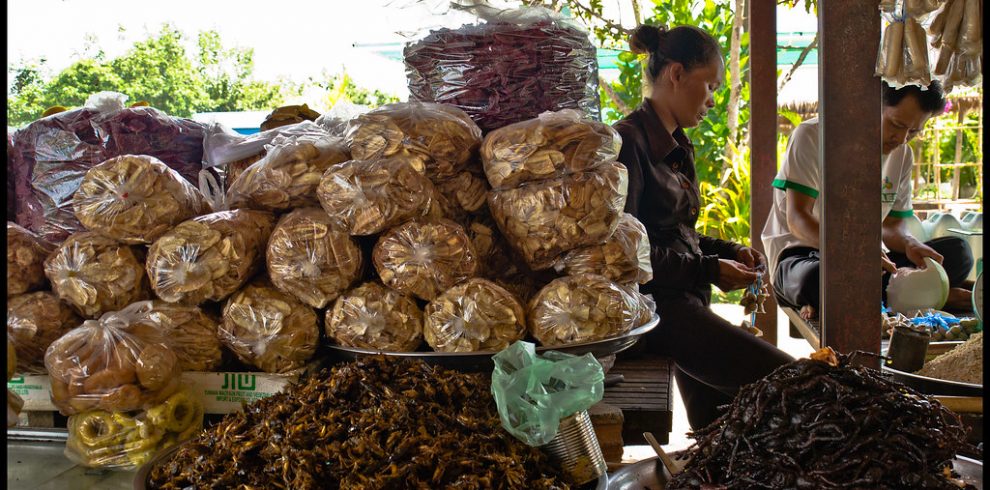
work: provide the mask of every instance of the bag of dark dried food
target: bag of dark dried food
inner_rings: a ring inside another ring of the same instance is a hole
[[[14,138],[14,186],[17,199],[17,223],[55,243],[60,242],[72,233],[84,229],[73,213],[72,198],[89,169],[110,158],[122,155],[149,155],[163,162],[193,184],[198,183],[198,174],[201,168],[203,132],[200,124],[190,120],[172,117],[150,107],[125,108],[126,95],[102,92],[90,96],[83,108],[58,113],[38,120],[17,132]]]
[[[14,146],[13,139],[14,131],[8,127],[7,134],[7,143],[6,164],[7,172],[6,176],[7,198],[6,219],[9,221],[15,219],[16,209],[16,200],[13,175],[13,164]]]
[[[449,104],[463,110],[486,132],[509,124],[533,118],[545,111],[573,108],[597,118],[600,110],[596,50],[585,31],[576,24],[549,10],[541,8],[524,8],[494,13],[476,12],[483,21],[477,24],[468,24],[456,29],[442,29],[431,31],[426,37],[405,47],[404,56],[409,89],[413,100]]]

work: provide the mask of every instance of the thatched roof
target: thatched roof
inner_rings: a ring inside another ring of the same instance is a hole
[[[948,97],[950,102],[950,106],[946,114],[952,114],[956,113],[960,110],[967,112],[974,110],[979,110],[982,106],[982,95],[978,93],[970,93],[956,94],[950,93]],[[818,101],[812,101],[810,102],[799,102],[783,104],[778,106],[779,109],[793,112],[799,115],[804,119],[817,116],[818,112]],[[779,117],[778,119],[782,129],[791,127],[789,120],[783,117]]]

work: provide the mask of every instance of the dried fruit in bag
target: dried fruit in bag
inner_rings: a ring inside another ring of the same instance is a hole
[[[241,361],[270,373],[286,373],[304,366],[315,352],[319,342],[318,318],[313,309],[290,296],[276,289],[265,281],[256,281],[248,285],[229,298],[223,310],[223,318],[219,333],[220,339]]]
[[[178,173],[190,183],[196,183],[202,166],[203,158],[204,124],[190,119],[170,116],[164,112],[153,107],[131,106],[118,111],[106,112],[94,120],[98,135],[105,143],[109,157],[125,155],[147,155],[163,162]]]
[[[623,284],[645,284],[652,279],[653,273],[650,256],[650,244],[645,226],[633,216],[627,213],[623,213],[613,234],[604,244],[576,249],[567,253],[561,261],[563,272],[568,275],[588,273],[603,275],[610,280]]]
[[[126,244],[143,244],[150,243],[182,221],[211,211],[200,191],[163,163],[152,157],[140,155],[126,155],[110,159],[92,168],[87,172],[73,198],[75,215],[87,230],[94,231]]]
[[[412,297],[386,287],[376,282],[368,282],[345,293],[337,299],[332,309],[327,310],[325,328],[327,336],[342,346],[354,347],[394,352],[411,352],[416,350],[422,342],[423,334],[423,313]]]
[[[45,356],[45,365],[50,377],[53,403],[63,415],[71,415],[95,409],[113,412],[124,412],[145,408],[161,403],[179,389],[181,370],[175,353],[168,347],[155,318],[151,314],[153,305],[149,300],[132,304],[121,310],[105,314],[98,320],[89,320],[64,335],[49,346]]]
[[[473,278],[452,287],[429,303],[425,309],[424,336],[428,344],[437,352],[457,352],[498,351],[525,337],[527,330],[523,307],[511,293],[494,283],[485,279]]]
[[[563,253],[580,247],[601,244],[612,235],[624,208],[628,184],[627,171],[621,163],[611,162],[595,170],[528,184],[517,188],[491,192],[488,199],[491,212],[499,228],[509,243],[525,260],[530,267],[536,270],[547,269]]]
[[[261,131],[265,131],[284,126],[296,124],[306,121],[314,121],[321,116],[319,113],[309,108],[306,103],[301,105],[288,105],[279,107],[268,114],[260,126]]]
[[[362,252],[357,243],[339,223],[329,217],[321,208],[299,208],[280,218],[269,240],[267,251],[267,270],[272,283],[280,290],[293,296],[314,308],[323,308],[336,298],[360,277],[363,263]]]
[[[156,325],[160,325],[160,330],[167,344],[171,347],[178,359],[180,368],[184,371],[213,371],[220,367],[222,360],[222,345],[218,336],[219,320],[199,307],[170,303],[154,299],[150,314]]]
[[[391,230],[381,236],[374,248],[373,259],[377,272],[385,285],[404,293],[429,301],[456,284],[476,274],[478,263],[473,247],[463,227],[449,220],[413,220]]]
[[[649,321],[652,314],[644,297],[632,287],[619,285],[598,274],[582,274],[555,279],[530,300],[527,317],[531,334],[544,346],[555,346],[606,339],[620,335]]]
[[[53,292],[80,312],[84,317],[95,318],[104,313],[118,310],[134,302],[150,298],[143,264],[145,256],[143,248],[121,243],[95,232],[78,232],[66,239],[45,262],[45,273],[51,283]]]
[[[427,215],[432,205],[434,190],[430,180],[413,168],[406,158],[389,158],[382,160],[354,160],[336,165],[324,174],[318,188],[318,194],[321,205],[330,217],[341,222],[351,235],[362,236],[380,233],[409,219]]]
[[[183,222],[160,238],[150,247],[146,266],[151,285],[158,297],[167,302],[197,305],[207,301],[222,301],[247,282],[261,267],[266,245],[274,225],[274,216],[266,212],[242,209],[214,213]]]
[[[61,301],[52,293],[43,291],[7,297],[7,330],[8,340],[12,342],[16,350],[17,372],[24,374],[46,374],[44,360],[45,352],[53,342],[72,329],[80,325],[83,321],[70,306]]]
[[[452,177],[465,168],[481,142],[481,129],[462,111],[454,107],[422,102],[402,102],[383,106],[349,120],[346,136],[348,145],[355,159],[362,160],[380,159],[398,155],[405,155],[420,161],[430,179],[442,179]]]
[[[203,428],[204,410],[202,402],[187,388],[173,394],[163,402],[144,411],[124,413],[92,410],[71,416],[67,422],[68,436],[64,453],[67,458],[75,463],[91,468],[124,469],[136,468],[148,462],[158,452],[198,435]]]
[[[277,211],[318,204],[316,190],[324,173],[332,166],[350,160],[350,155],[342,140],[328,135],[316,136],[307,135],[294,137],[276,137],[263,158],[247,167],[231,184],[227,191],[226,198],[231,209],[244,208]]]
[[[463,171],[448,179],[434,181],[435,188],[451,203],[465,213],[475,213],[485,206],[489,189],[488,184],[483,177],[468,171]]]
[[[586,171],[617,158],[621,142],[620,136],[611,126],[585,117],[576,110],[566,109],[561,111],[543,113],[539,117],[500,128],[486,135],[481,151],[485,174],[493,188],[500,189],[515,187],[523,183],[554,178],[567,174]]]
[[[55,248],[55,246],[42,239],[34,233],[14,223],[7,221],[7,296],[40,290],[47,284],[44,269],[44,261]]]

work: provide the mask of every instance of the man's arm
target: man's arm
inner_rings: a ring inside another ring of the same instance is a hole
[[[901,218],[889,215],[883,220],[882,229],[882,238],[885,245],[892,251],[905,254],[910,261],[921,268],[925,268],[924,258],[929,257],[939,263],[942,263],[943,258],[940,254],[911,235],[907,228],[906,222]]]
[[[801,241],[816,249],[820,249],[819,220],[813,214],[816,198],[789,187],[786,191],[786,217],[789,230]]]

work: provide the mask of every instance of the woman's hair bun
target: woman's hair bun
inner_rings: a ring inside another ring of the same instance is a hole
[[[666,33],[666,27],[643,24],[637,27],[630,36],[629,45],[632,52],[639,54],[651,54],[657,51],[661,41],[662,36]]]

